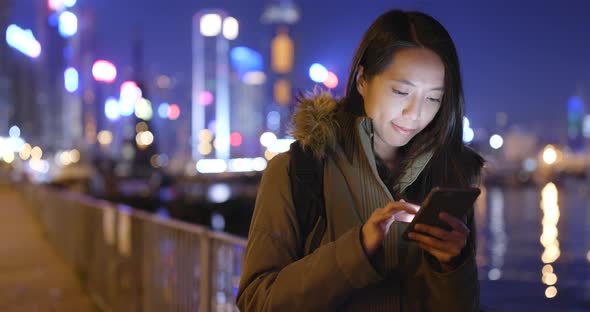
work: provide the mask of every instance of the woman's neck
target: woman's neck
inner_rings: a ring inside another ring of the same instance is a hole
[[[381,159],[389,170],[392,171],[395,167],[398,155],[398,147],[392,147],[388,145],[376,134],[374,137],[374,142],[373,146],[375,154]]]

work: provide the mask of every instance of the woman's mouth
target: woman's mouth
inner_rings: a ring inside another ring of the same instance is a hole
[[[398,132],[405,135],[408,135],[415,131],[417,129],[413,129],[402,127],[392,122],[392,127]]]

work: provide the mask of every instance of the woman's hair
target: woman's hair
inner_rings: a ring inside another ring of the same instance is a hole
[[[434,152],[433,157],[417,182],[417,189],[409,189],[407,194],[412,200],[421,201],[433,186],[467,186],[480,172],[483,162],[481,157],[463,144],[463,123],[464,101],[459,62],[455,46],[450,36],[444,27],[432,17],[424,13],[393,10],[385,13],[376,19],[366,32],[354,56],[348,80],[343,110],[358,115],[365,115],[363,100],[356,87],[356,77],[360,66],[362,66],[364,78],[368,80],[381,73],[391,64],[394,54],[400,49],[412,47],[426,48],[437,54],[441,59],[445,69],[444,82],[444,92],[439,110],[428,126],[419,133],[406,145],[400,148],[401,161],[390,183],[395,183],[400,174],[418,155],[430,151]]]

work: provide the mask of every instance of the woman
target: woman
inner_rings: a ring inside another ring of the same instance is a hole
[[[484,160],[462,144],[463,97],[458,58],[453,42],[444,27],[431,17],[422,13],[393,10],[381,15],[366,32],[353,60],[345,98],[336,100],[324,92],[302,99],[294,119],[294,136],[302,146],[323,161],[323,184],[326,224],[319,246],[312,251],[299,248],[308,240],[299,228],[289,181],[289,153],[280,154],[271,161],[262,179],[251,224],[244,268],[237,301],[241,311],[479,311],[479,287],[476,264],[473,214],[462,220],[443,214],[439,217],[453,227],[452,231],[421,225],[410,236],[410,242],[401,239],[401,235],[419,207],[409,202],[420,203],[434,186],[464,187],[476,184]]]

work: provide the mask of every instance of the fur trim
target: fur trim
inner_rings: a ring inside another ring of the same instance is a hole
[[[337,143],[339,126],[336,117],[336,113],[338,106],[338,101],[334,99],[330,92],[316,88],[312,93],[302,95],[292,121],[293,127],[291,133],[294,138],[299,141],[304,149],[310,149],[313,153],[315,157],[322,159],[326,156],[328,149],[334,149]]]

